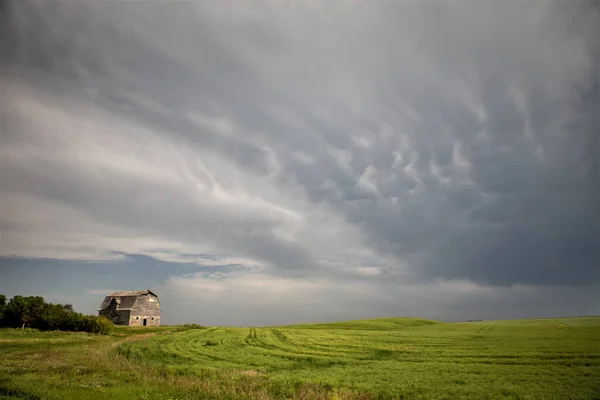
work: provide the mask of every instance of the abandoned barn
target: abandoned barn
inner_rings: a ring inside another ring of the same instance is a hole
[[[160,326],[161,311],[158,296],[149,290],[138,290],[136,291],[129,291],[115,292],[107,295],[98,310],[99,316],[104,316],[111,320],[115,325],[138,326]]]

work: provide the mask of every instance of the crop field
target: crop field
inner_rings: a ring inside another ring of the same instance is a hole
[[[256,328],[213,327],[202,329],[179,329],[164,327],[154,330],[121,330],[113,336],[104,338],[86,334],[31,333],[23,334],[15,330],[0,333],[0,398],[83,398],[184,399],[207,398],[236,399],[249,398],[272,399],[458,399],[600,399],[600,317],[450,323],[413,319],[381,319],[335,323]]]

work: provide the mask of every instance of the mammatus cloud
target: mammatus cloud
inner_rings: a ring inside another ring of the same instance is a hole
[[[238,266],[243,269],[217,278],[207,273],[173,277],[167,284],[193,296],[199,292],[224,297],[247,291],[257,303],[278,295],[308,307],[308,298],[347,305],[351,292],[360,290],[364,311],[398,307],[399,300],[424,289],[436,308],[450,292],[468,299],[476,294],[459,292],[455,281],[505,296],[515,295],[503,286],[543,288],[546,292],[600,282],[600,221],[599,122],[600,12],[593,2],[513,2],[448,4],[407,2],[266,2],[232,8],[221,2],[153,3],[82,2],[75,3],[12,1],[5,10],[6,58],[2,71],[1,221],[1,255],[78,259],[118,258],[120,253],[148,255],[165,261]],[[406,310],[418,309],[414,300]]]

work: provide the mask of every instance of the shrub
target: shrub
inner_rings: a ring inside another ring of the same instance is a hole
[[[206,329],[206,327],[200,325],[193,323],[195,324],[185,324],[180,326],[175,329],[174,328],[174,332],[181,332],[194,329]]]
[[[97,320],[95,321],[96,325],[96,333],[100,334],[105,335],[109,334],[112,330],[114,325],[113,324],[110,320],[104,317],[100,316],[96,317],[93,317]]]

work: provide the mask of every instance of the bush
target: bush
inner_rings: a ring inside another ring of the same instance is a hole
[[[198,329],[206,329],[206,327],[194,323],[192,324],[185,324],[180,326],[175,329],[174,328],[174,332],[181,332],[189,330]]]
[[[101,334],[109,334],[111,331],[113,326],[112,322],[103,317],[79,314],[79,313],[72,312],[64,314],[62,319],[59,322],[59,326],[54,329],[70,331],[78,331]]]
[[[95,333],[105,335],[109,334],[112,330],[114,326],[112,322],[108,319],[104,317],[99,316],[97,317],[93,317],[96,318],[95,325],[96,323],[96,329]]]

